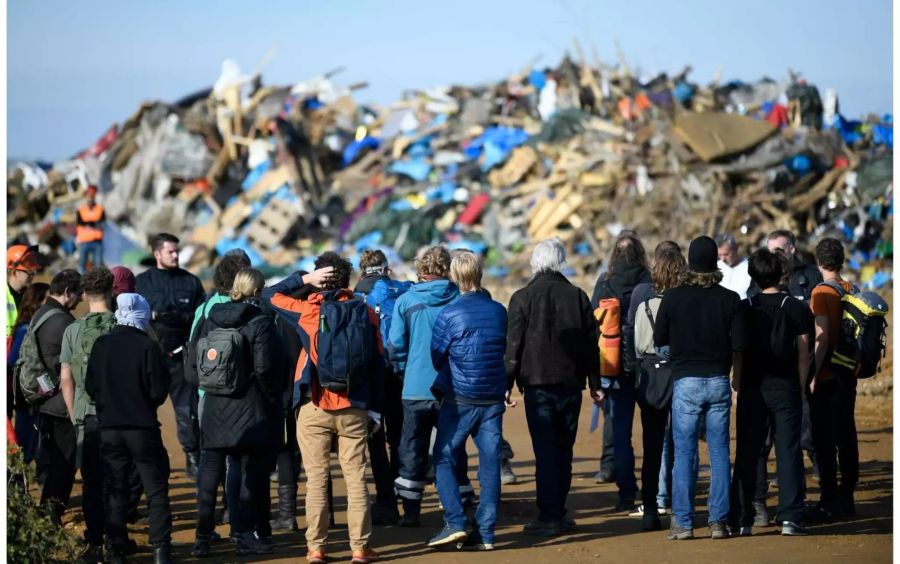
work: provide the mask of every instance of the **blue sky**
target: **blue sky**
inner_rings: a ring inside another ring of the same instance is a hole
[[[757,0],[743,4],[718,0],[654,1],[565,0],[343,1],[307,1],[93,0],[18,0],[8,3],[8,154],[14,157],[58,159],[91,145],[113,122],[122,122],[146,99],[172,100],[214,83],[224,58],[234,58],[248,73],[274,44],[278,50],[262,74],[267,83],[290,84],[343,65],[348,69],[336,79],[345,83],[367,80],[371,87],[357,94],[357,100],[390,103],[406,88],[499,80],[540,55],[539,65],[555,65],[577,36],[587,50],[591,44],[606,63],[616,62],[614,40],[618,40],[631,66],[650,74],[662,70],[676,72],[689,63],[693,68],[692,79],[706,84],[721,66],[723,79],[754,80],[765,75],[782,79],[789,68],[800,71],[819,88],[836,87],[845,116],[890,112],[892,104],[892,8],[890,0]]]

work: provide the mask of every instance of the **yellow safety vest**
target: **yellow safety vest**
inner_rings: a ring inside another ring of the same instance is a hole
[[[7,301],[6,307],[7,313],[7,327],[6,329],[7,339],[12,337],[18,313],[15,300],[9,285],[7,285],[6,299]]]

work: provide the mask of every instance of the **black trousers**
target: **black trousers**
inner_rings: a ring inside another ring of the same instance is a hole
[[[265,451],[250,451],[239,449],[203,449],[203,461],[198,479],[197,537],[209,537],[214,529],[214,513],[218,487],[224,477],[226,458],[233,455],[238,461],[241,477],[240,492],[236,511],[230,512],[233,517],[231,524],[232,533],[236,535],[254,532],[261,512],[260,503],[264,498],[268,502],[268,497],[263,490],[268,490],[268,478],[272,457]],[[259,536],[270,536],[271,531],[266,535],[264,530]]]
[[[377,433],[370,435],[367,442],[376,491],[376,502],[381,505],[396,506],[396,497],[394,489],[394,482],[399,475],[399,467],[400,463],[398,450],[401,437],[403,418],[403,411],[401,398],[402,392],[402,381],[393,373],[386,375],[384,398],[382,412],[383,424]]]
[[[670,415],[670,409],[659,410],[638,399],[642,426],[642,436],[643,458],[641,470],[641,498],[643,502],[645,515],[652,515],[657,509],[657,498],[659,487],[659,476],[662,462],[663,448],[667,425]]]
[[[198,403],[199,399],[198,388],[184,379],[184,367],[181,354],[167,358],[167,365],[170,375],[170,383],[169,390],[175,414],[178,439],[185,453],[198,453],[200,449],[199,438],[198,411]]]
[[[276,465],[278,477],[278,486],[289,486],[296,488],[299,481],[300,461],[300,452],[296,432],[296,417],[294,412],[291,415],[285,418],[285,443],[279,450],[276,457]]]
[[[859,461],[858,440],[855,419],[855,408],[857,379],[850,376],[839,376],[831,381],[818,383],[814,393],[810,396],[811,418],[815,448],[820,476],[821,502],[832,510],[837,503],[852,501],[856,485],[859,478]],[[838,469],[840,469],[840,484],[838,484]]]
[[[747,386],[739,392],[737,411],[737,440],[736,457],[730,495],[731,501],[730,520],[734,526],[752,526],[755,514],[752,502],[756,497],[759,454],[766,440],[770,420],[774,431],[779,499],[776,517],[778,521],[802,522],[803,518],[804,490],[804,471],[801,444],[802,406],[802,395],[798,382],[776,379],[767,379],[757,386]]]
[[[600,462],[600,470],[614,473],[615,469],[613,420],[611,416],[610,401],[608,398],[603,402],[601,409],[603,417],[602,438],[602,452]]]
[[[82,494],[82,508],[86,525],[85,538],[90,545],[102,545],[104,538],[104,528],[106,499],[104,489],[103,462],[101,454],[101,447],[99,422],[96,416],[87,416],[84,422],[81,464],[81,474],[83,483]]]
[[[768,424],[768,430],[767,437],[760,456],[757,473],[756,501],[764,502],[769,488],[767,464],[774,444],[774,428],[770,417]],[[815,464],[815,453],[812,436],[810,417],[810,411],[808,397],[804,394],[802,406],[801,447],[807,454],[811,461]],[[806,486],[804,474],[804,491]]]
[[[55,522],[59,524],[70,498],[75,479],[76,467],[76,437],[75,428],[69,417],[57,417],[42,413],[41,418],[41,449],[47,465],[46,470],[46,475],[41,497],[41,505],[48,502],[53,504],[53,511],[52,516]]]
[[[128,540],[126,522],[132,490],[130,476],[132,463],[138,469],[149,506],[149,540],[152,545],[160,546],[171,542],[172,520],[169,500],[168,483],[170,471],[168,454],[162,442],[160,428],[134,428],[130,429],[104,429],[100,431],[101,447],[108,498],[106,526],[107,534],[107,544],[120,549],[124,548]]]

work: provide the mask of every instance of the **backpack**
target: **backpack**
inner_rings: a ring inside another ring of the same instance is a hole
[[[26,403],[35,406],[52,396],[59,386],[59,375],[53,373],[45,363],[36,334],[40,327],[52,317],[63,312],[57,308],[52,308],[37,319],[32,322],[27,331],[19,352],[19,356],[14,367],[14,378],[18,383]]]
[[[874,292],[861,292],[854,286],[849,294],[840,284],[828,281],[820,283],[837,291],[841,299],[842,317],[836,346],[830,358],[831,365],[841,371],[853,373],[859,379],[869,378],[877,374],[882,359],[886,353],[886,315],[889,309],[888,304]]]
[[[196,353],[197,373],[199,386],[206,393],[221,396],[228,396],[234,394],[246,382],[248,374],[245,351],[245,338],[237,328],[215,328],[197,341]]]
[[[387,348],[388,338],[395,304],[398,298],[409,290],[413,286],[412,282],[391,280],[379,280],[375,284],[370,293],[360,295],[365,300],[367,305],[373,309],[379,318],[379,328],[383,346],[386,351]]]
[[[622,371],[622,338],[621,303],[618,298],[607,298],[600,300],[594,314],[599,327],[600,372],[600,376],[610,378],[618,378]]]
[[[358,298],[338,302],[338,292],[328,292],[320,307],[319,322],[315,345],[317,353],[316,369],[320,386],[330,391],[348,393],[352,385],[365,380],[370,367],[376,356],[375,330],[370,321],[367,304]]]
[[[673,380],[672,369],[668,360],[655,354],[645,355],[641,358],[641,364],[637,384],[638,396],[644,404],[658,410],[667,410],[671,402],[673,390]],[[650,324],[651,329],[655,329],[655,322],[650,303],[654,299],[662,299],[658,294],[653,298],[644,301],[644,310]]]
[[[779,306],[779,314],[771,319],[771,325],[768,329],[768,343],[760,343],[762,351],[772,354],[776,361],[783,363],[791,361],[795,358],[796,350],[796,336],[789,331],[787,317],[783,312],[784,305],[792,297],[785,295]],[[751,308],[755,307],[751,296],[747,301]]]
[[[85,415],[89,414],[89,406],[94,405],[84,390],[84,378],[92,349],[98,338],[111,332],[117,325],[115,315],[111,314],[101,314],[88,316],[76,322],[80,325],[77,340],[71,361],[72,373],[76,383],[74,414],[78,423],[82,423]]]

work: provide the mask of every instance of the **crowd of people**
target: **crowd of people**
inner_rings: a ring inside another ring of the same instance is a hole
[[[63,269],[48,284],[32,283],[44,261],[36,248],[17,244],[7,250],[7,311],[9,415],[26,462],[35,461],[42,486],[41,500],[60,524],[80,468],[87,562],[122,562],[137,550],[126,529],[140,518],[139,499],[147,497],[150,539],[156,563],[171,562],[170,468],[156,410],[170,397],[187,476],[197,481],[197,520],[193,557],[210,556],[216,525],[227,520],[237,555],[270,554],[273,531],[296,531],[298,481],[304,468],[307,561],[325,563],[334,510],[330,464],[335,452],[346,484],[348,533],[353,563],[366,564],[378,557],[372,547],[373,525],[418,526],[427,482],[434,480],[446,523],[427,546],[466,544],[477,550],[493,550],[502,484],[514,483],[509,445],[503,438],[503,417],[516,387],[521,392],[535,459],[537,516],[522,532],[546,538],[578,529],[567,503],[584,389],[605,423],[599,482],[616,482],[619,510],[641,518],[643,530],[662,530],[661,516],[671,513],[669,540],[693,538],[700,439],[707,442],[710,461],[709,524],[711,539],[752,535],[754,526],[769,526],[766,465],[774,445],[779,502],[774,517],[784,536],[807,535],[806,520],[852,517],[859,464],[854,415],[857,373],[832,358],[841,331],[842,297],[858,290],[840,277],[845,259],[840,241],[823,238],[815,248],[816,267],[800,261],[793,233],[778,230],[748,258],[741,258],[733,237],[697,237],[685,251],[673,240],[658,244],[650,261],[637,232],[622,232],[591,297],[567,279],[565,247],[556,239],[536,243],[531,259],[532,279],[503,306],[482,285],[482,257],[434,245],[419,251],[416,283],[394,280],[384,252],[373,249],[361,254],[359,282],[351,289],[352,263],[332,251],[318,256],[313,272],[297,272],[269,287],[241,250],[223,255],[216,266],[209,296],[198,278],[179,266],[179,239],[163,232],[150,242],[156,266],[136,276],[125,267],[106,268],[99,259],[86,273]],[[807,508],[803,449],[814,464],[822,495],[814,511]],[[643,460],[638,488],[632,434],[635,406],[640,410]],[[471,436],[478,453],[478,496],[469,479],[466,445]],[[730,417],[737,406],[737,446],[732,470],[730,451]],[[376,500],[371,504],[366,474],[371,462]],[[72,313],[84,298],[90,311],[78,320]],[[270,497],[270,477],[278,483],[275,515]]]

